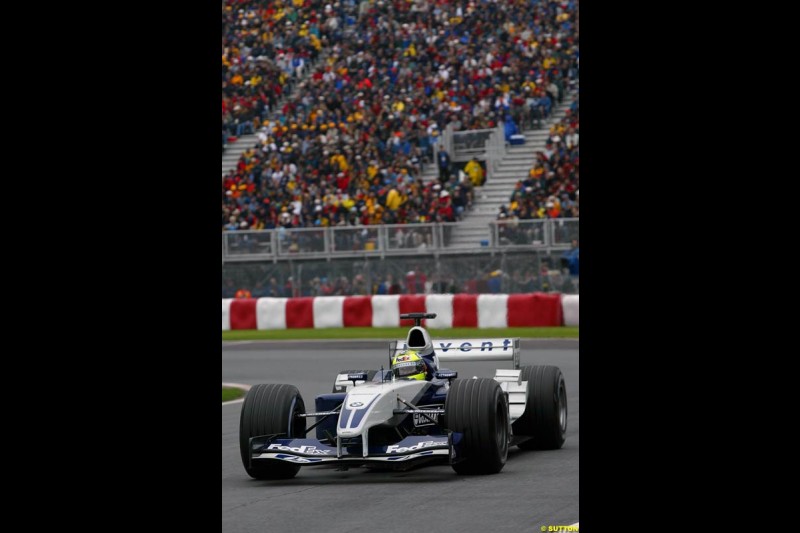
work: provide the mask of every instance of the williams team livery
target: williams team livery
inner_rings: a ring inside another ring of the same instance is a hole
[[[420,323],[424,318],[435,318],[437,314],[409,313],[400,318],[416,320],[406,339],[390,342],[390,369],[341,371],[335,378],[332,393],[316,396],[314,410],[307,409],[298,389],[291,385],[262,384],[251,387],[245,398],[240,417],[240,449],[244,468],[251,477],[258,479],[285,479],[294,477],[302,466],[326,466],[345,470],[350,467],[359,466],[405,469],[428,464],[450,464],[458,474],[487,474],[499,472],[504,466],[509,446],[515,445],[523,449],[559,449],[564,444],[567,421],[566,389],[562,372],[555,366],[520,366],[519,339],[485,339],[433,340]],[[513,369],[497,369],[493,378],[457,379],[458,372],[441,367],[440,362],[511,361]]]

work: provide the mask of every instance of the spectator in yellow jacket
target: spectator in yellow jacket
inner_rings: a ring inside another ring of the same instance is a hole
[[[464,170],[468,175],[473,186],[479,186],[483,185],[484,181],[484,172],[482,167],[478,161],[474,157],[465,165]]]
[[[405,200],[403,196],[397,189],[393,187],[389,192],[387,196],[386,203],[386,207],[392,211],[396,211]]]

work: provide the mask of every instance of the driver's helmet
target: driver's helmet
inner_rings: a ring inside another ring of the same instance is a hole
[[[421,356],[414,350],[405,350],[396,354],[392,360],[391,365],[391,369],[393,376],[397,379],[408,379],[423,380],[426,378],[427,366]]]

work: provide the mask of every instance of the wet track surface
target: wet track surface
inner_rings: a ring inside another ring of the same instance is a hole
[[[522,451],[512,446],[505,468],[498,474],[487,476],[457,476],[449,465],[425,467],[405,472],[379,472],[357,467],[345,472],[319,468],[302,468],[294,479],[283,481],[258,481],[250,478],[242,467],[238,445],[238,431],[241,402],[222,406],[222,532],[405,532],[422,529],[427,533],[464,532],[540,532],[542,526],[578,523],[579,402],[578,342],[574,340],[522,340],[522,364],[551,364],[559,366],[564,374],[568,395],[569,417],[566,443],[562,449],[554,451]],[[296,385],[309,407],[317,394],[330,392],[336,372],[347,369],[388,367],[388,343],[377,341],[287,341],[277,342],[222,343],[222,381],[247,384],[268,383],[286,383]],[[511,368],[510,362],[452,362],[448,367],[459,371],[459,377],[492,377],[495,368]]]

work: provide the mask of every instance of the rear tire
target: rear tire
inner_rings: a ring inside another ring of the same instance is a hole
[[[518,444],[519,448],[525,450],[549,450],[560,449],[565,443],[567,423],[567,401],[565,383],[563,376],[559,368],[555,366],[543,365],[541,366],[525,366],[521,368],[521,379],[528,382],[526,409],[522,416],[513,423],[513,430],[515,435],[526,436],[534,437]]]
[[[378,372],[377,370],[342,370],[337,373],[337,375],[341,374],[345,374],[367,372],[367,377],[366,382],[370,382]],[[337,393],[346,392],[341,390],[337,390],[337,386],[335,382],[332,389],[332,393]]]
[[[464,459],[451,465],[457,474],[492,474],[500,472],[506,462],[509,438],[508,408],[504,394],[499,384],[491,378],[477,378],[479,379],[453,380],[445,402],[446,428],[463,434],[462,449]]]
[[[305,412],[304,402],[297,388],[291,385],[260,384],[252,387],[245,397],[240,416],[240,452],[244,467],[250,477],[261,480],[293,478],[299,470],[300,466],[277,460],[259,460],[250,465],[249,439],[253,437],[281,433],[284,438],[304,438],[306,433],[306,418],[296,416]]]

